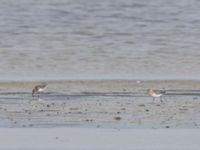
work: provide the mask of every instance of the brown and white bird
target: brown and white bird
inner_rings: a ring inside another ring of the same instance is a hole
[[[39,93],[43,92],[46,88],[47,86],[47,84],[45,83],[41,83],[43,84],[37,85],[35,86],[32,91],[32,96],[33,98],[35,94],[38,94],[38,98],[39,97]]]
[[[167,92],[164,90],[158,90],[152,89],[148,89],[147,91],[149,96],[153,97],[153,100],[155,100],[155,98],[160,97],[160,101],[163,102],[162,100],[162,96]]]

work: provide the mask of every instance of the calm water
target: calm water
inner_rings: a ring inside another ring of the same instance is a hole
[[[196,0],[116,0],[16,0],[0,0],[0,79],[17,80],[15,79],[25,80],[42,79],[47,78],[52,79],[75,78],[199,78],[200,70],[200,1]]]

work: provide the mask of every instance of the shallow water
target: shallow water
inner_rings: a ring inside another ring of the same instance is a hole
[[[79,0],[20,0],[16,1],[12,0],[0,0],[0,13],[0,79],[5,80],[25,80],[41,79],[88,78],[185,78],[199,79],[200,70],[199,69],[200,62],[199,58],[200,54],[199,47],[200,29],[199,20],[200,10],[200,2],[196,0],[189,1],[185,0],[180,1],[176,0],[171,1],[165,0],[128,0],[124,1],[120,0],[89,0],[85,1]]]

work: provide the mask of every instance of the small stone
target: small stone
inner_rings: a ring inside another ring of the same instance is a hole
[[[113,118],[116,120],[121,120],[121,117],[119,116]]]
[[[76,108],[70,108],[70,110],[78,110],[77,106]]]
[[[145,104],[140,104],[137,106],[141,107],[145,107]]]

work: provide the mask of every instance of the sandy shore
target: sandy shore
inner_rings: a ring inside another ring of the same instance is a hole
[[[104,127],[119,128],[146,128],[150,129],[171,128],[200,128],[200,81],[145,81],[123,80],[87,80],[83,81],[79,80],[75,81],[47,81],[48,87],[43,95],[41,95],[39,99],[31,97],[31,91],[34,85],[39,82],[0,82],[0,127],[70,127],[78,126],[81,127],[95,127],[100,128]],[[159,98],[154,101],[152,98],[148,96],[146,91],[148,88],[165,89],[167,94],[164,97],[164,103],[160,102]]]

